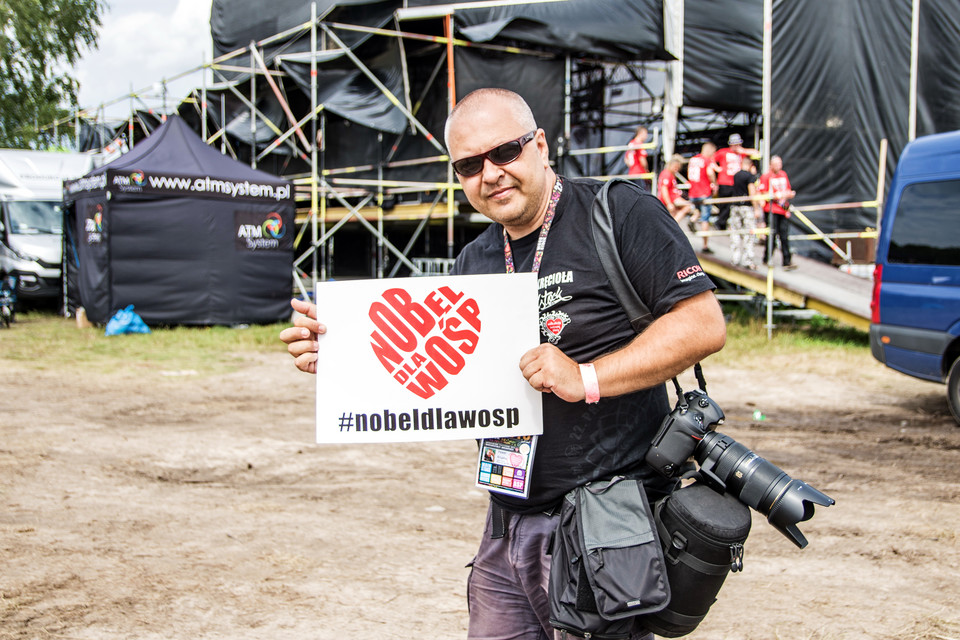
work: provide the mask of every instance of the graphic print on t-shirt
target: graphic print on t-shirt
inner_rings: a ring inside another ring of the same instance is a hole
[[[561,338],[561,334],[563,330],[571,321],[569,315],[561,311],[554,311],[541,315],[540,324],[542,333],[551,344],[557,344]]]
[[[540,323],[541,333],[552,344],[556,344],[560,341],[562,331],[571,321],[570,315],[562,311],[554,311],[543,313],[555,305],[571,301],[573,296],[564,294],[561,284],[572,284],[574,279],[574,273],[571,269],[553,273],[538,279],[540,293],[539,297]]]

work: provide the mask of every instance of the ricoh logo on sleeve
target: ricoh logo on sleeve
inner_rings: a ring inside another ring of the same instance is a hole
[[[700,277],[704,277],[705,275],[700,265],[696,264],[681,270],[677,271],[677,278],[682,282],[688,282]]]

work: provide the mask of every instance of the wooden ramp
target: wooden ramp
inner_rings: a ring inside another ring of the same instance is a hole
[[[829,264],[794,254],[793,262],[798,268],[791,271],[784,271],[780,265],[780,250],[774,253],[772,297],[781,302],[797,308],[814,310],[852,327],[864,331],[870,331],[870,301],[872,293],[872,278],[849,274]],[[756,249],[756,261],[759,267],[756,271],[733,265],[730,260],[729,238],[724,236],[712,236],[709,241],[710,253],[702,253],[702,238],[690,235],[691,242],[697,251],[702,267],[710,275],[766,297],[768,286],[768,268],[761,264],[762,247]]]

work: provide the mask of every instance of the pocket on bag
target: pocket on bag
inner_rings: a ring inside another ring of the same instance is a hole
[[[590,483],[578,491],[578,511],[583,554],[582,560],[595,597],[598,611],[603,618],[614,620],[659,611],[670,602],[670,593],[662,551],[655,529],[652,511],[640,482],[634,479],[616,478],[608,481]]]

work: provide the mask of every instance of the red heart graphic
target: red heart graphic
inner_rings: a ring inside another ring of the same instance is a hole
[[[545,321],[545,325],[548,330],[555,335],[559,335],[563,327],[563,321],[558,318],[553,318]]]
[[[524,457],[520,454],[514,453],[510,453],[510,462],[512,467],[518,468],[522,466],[524,461]]]
[[[368,316],[375,326],[371,336],[371,346],[380,363],[397,382],[421,398],[427,399],[446,386],[449,380],[461,372],[466,364],[466,357],[475,351],[480,335],[481,326],[479,305],[476,300],[444,285],[426,294],[421,302],[414,301],[408,290],[398,287],[388,289],[369,306]]]

